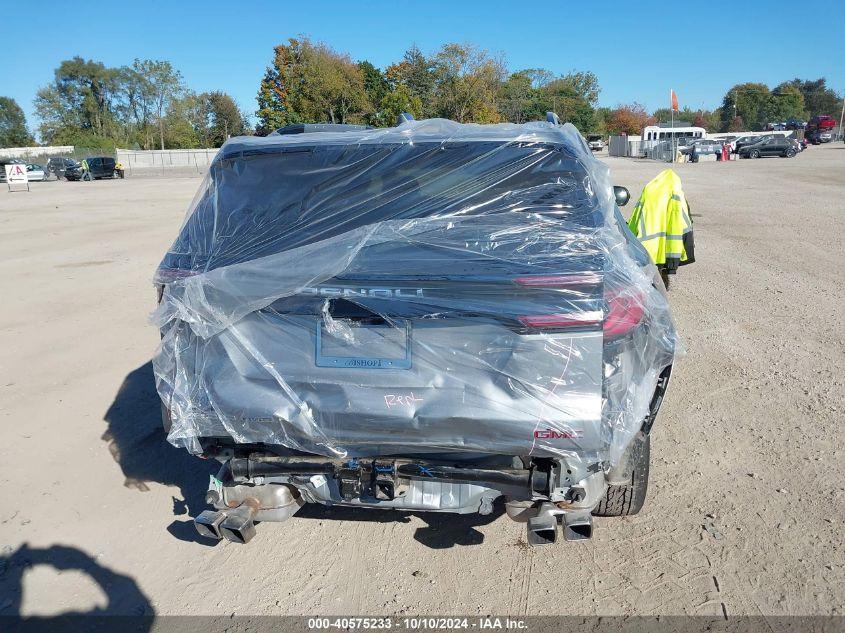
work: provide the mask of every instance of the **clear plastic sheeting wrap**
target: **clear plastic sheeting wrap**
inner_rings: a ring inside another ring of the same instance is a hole
[[[384,129],[230,139],[220,151],[155,277],[164,294],[153,318],[163,337],[154,361],[158,390],[171,415],[170,442],[198,453],[208,438],[233,438],[236,443],[264,444],[333,457],[444,453],[557,456],[614,466],[647,415],[659,373],[671,363],[679,346],[665,295],[646,254],[629,232],[614,203],[608,169],[595,159],[574,127],[546,123],[476,125],[429,119]]]

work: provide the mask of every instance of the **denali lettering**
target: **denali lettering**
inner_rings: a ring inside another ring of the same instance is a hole
[[[342,288],[318,286],[320,287],[307,287],[303,289],[303,292],[320,296],[333,297],[362,296],[380,298],[418,298],[424,296],[423,289],[419,288]]]

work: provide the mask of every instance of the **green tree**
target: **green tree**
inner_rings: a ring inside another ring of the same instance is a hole
[[[409,88],[404,85],[400,85],[395,89],[390,91],[381,99],[374,124],[380,127],[387,127],[395,125],[399,115],[404,112],[408,112],[416,118],[421,118],[423,115],[423,105],[419,97],[411,94]]]
[[[402,61],[387,67],[385,76],[391,89],[395,90],[400,86],[405,86],[408,95],[412,98],[418,98],[423,105],[422,117],[428,117],[437,116],[435,100],[435,61],[425,56],[415,44],[405,52]]]
[[[154,88],[147,78],[134,68],[125,66],[119,69],[118,79],[123,99],[122,108],[122,116],[128,128],[128,135],[133,138],[143,149],[154,149]]]
[[[229,137],[246,135],[248,131],[248,121],[231,96],[221,91],[206,93],[208,101],[210,114],[210,137],[214,147],[221,146]]]
[[[265,134],[287,124],[303,122],[319,122],[346,123],[360,121],[373,109],[367,94],[361,69],[346,56],[336,52],[323,43],[314,44],[307,38],[298,39],[290,38],[288,44],[275,47],[273,63],[267,70],[260,86],[258,95],[259,109],[256,113],[259,123],[258,132]]]
[[[607,107],[597,107],[594,112],[594,117],[595,123],[594,132],[603,135],[603,136],[609,134],[608,125],[612,110]]]
[[[562,122],[571,122],[583,135],[593,131],[596,125],[593,107],[588,99],[594,94],[597,99],[597,86],[586,90],[570,80],[571,75],[567,75],[550,82],[538,90],[538,104],[543,112],[550,111],[557,113]],[[543,118],[543,114],[537,112],[533,119]]]
[[[202,98],[185,89],[179,72],[167,61],[143,60],[136,59],[131,66],[108,68],[101,63],[76,57],[62,62],[55,71],[53,81],[39,90],[35,99],[36,112],[41,120],[40,133],[44,142],[102,149],[139,146],[145,149],[172,147],[193,147],[222,141],[226,134],[240,134],[246,132],[246,120],[230,97],[220,92],[203,93]]]
[[[510,75],[499,87],[498,94],[499,109],[503,118],[514,123],[520,123],[531,120],[533,113],[538,109],[536,105],[537,97],[537,91],[533,86],[532,78],[528,71],[519,71]]]
[[[744,83],[733,86],[725,95],[722,104],[722,115],[723,127],[727,128],[736,117],[740,117],[753,130],[761,130],[766,122],[766,107],[770,100],[771,93],[765,84],[757,83]]]
[[[38,91],[35,100],[35,110],[42,122],[40,129],[42,138],[51,143],[61,130],[64,138],[80,135],[90,139],[108,139],[119,135],[116,102],[119,97],[119,73],[117,69],[107,68],[102,63],[76,57],[63,61],[55,71],[53,82]]]
[[[362,76],[364,88],[371,103],[375,105],[380,103],[390,89],[390,85],[382,71],[366,60],[357,63]]]
[[[579,71],[573,70],[550,83],[555,83],[561,86],[568,86],[579,97],[592,106],[596,105],[600,93],[600,89],[597,76],[593,73],[588,71]]]
[[[288,124],[300,122],[299,114],[294,109],[293,102],[301,88],[300,83],[301,73],[297,72],[302,63],[301,45],[298,40],[290,39],[288,44],[275,46],[272,64],[268,66],[262,79],[257,97],[259,108],[256,112],[258,123],[256,132],[260,135],[265,135]]]
[[[778,122],[785,121],[791,118],[801,119],[806,117],[804,101],[804,97],[800,89],[792,85],[785,84],[781,84],[771,93],[769,99],[764,105],[764,116],[766,122]]]
[[[731,132],[741,132],[745,130],[745,124],[743,120],[740,116],[736,116],[729,122],[726,131]]]
[[[535,89],[541,89],[556,78],[553,72],[547,69],[539,68],[530,68],[519,71],[519,74],[523,74],[530,78],[531,87]]]
[[[221,91],[198,93],[188,92],[181,98],[173,101],[166,117],[166,132],[165,139],[167,147],[219,147],[230,137],[243,135],[248,132],[248,122],[232,97]]]
[[[133,69],[147,82],[152,100],[152,109],[155,114],[160,137],[161,149],[165,148],[164,132],[165,128],[165,117],[172,103],[184,93],[184,87],[181,73],[172,66],[169,61],[149,60],[140,60],[136,59],[133,63]]]
[[[435,102],[438,115],[459,122],[471,122],[488,123],[500,120],[496,99],[499,87],[505,75],[504,65],[502,60],[489,56],[488,52],[471,45],[447,44],[434,56],[435,90]]]
[[[20,147],[33,145],[34,141],[27,128],[26,123],[25,115],[23,111],[14,99],[7,97],[0,96],[0,147]]]
[[[654,111],[652,115],[660,124],[668,124],[674,119],[675,123],[685,123],[688,125],[692,125],[695,118],[699,111],[692,110],[688,107],[684,107],[682,110],[673,112],[670,108],[660,108]]]
[[[588,72],[574,71],[556,78],[548,69],[527,69],[511,74],[506,81],[500,84],[498,97],[500,113],[503,119],[518,123],[529,121],[544,120],[546,112],[555,111],[563,122],[571,122],[583,133],[595,132],[599,126],[593,105],[597,101],[600,90],[596,76]]]
[[[795,87],[802,93],[804,100],[804,106],[808,117],[820,115],[827,115],[834,116],[842,106],[842,98],[833,90],[827,87],[825,77],[814,80],[803,80],[798,77],[790,81],[782,83],[776,88],[776,92],[787,86]]]
[[[178,98],[171,100],[164,118],[163,124],[160,129],[164,129],[163,145],[170,149],[195,148],[200,146],[209,147],[208,134],[208,113],[207,102],[202,96],[187,92]]]
[[[681,111],[674,113],[674,120],[676,125],[685,123],[692,126],[705,128],[709,132],[716,132],[720,130],[722,125],[720,112],[703,109],[694,110],[688,107],[684,107]],[[673,119],[673,112],[668,108],[659,108],[653,112],[653,117],[661,124],[665,123],[667,124]]]

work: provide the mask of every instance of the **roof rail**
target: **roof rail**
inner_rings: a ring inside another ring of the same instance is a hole
[[[408,122],[414,121],[415,119],[413,115],[407,112],[403,112],[398,115],[396,123],[397,126],[401,125]]]
[[[560,125],[560,120],[557,114],[553,112],[549,111],[546,114],[546,121],[555,125]]]
[[[291,124],[278,129],[271,133],[271,135],[285,135],[322,132],[326,133],[331,132],[345,132],[372,129],[372,126],[363,125],[341,124],[322,123],[318,124],[300,124]]]

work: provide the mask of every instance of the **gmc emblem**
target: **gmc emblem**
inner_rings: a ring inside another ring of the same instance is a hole
[[[583,432],[579,430],[568,430],[558,431],[551,429],[534,430],[534,439],[578,439],[583,437]]]

